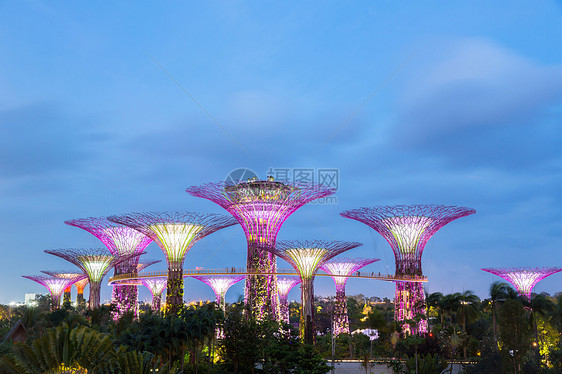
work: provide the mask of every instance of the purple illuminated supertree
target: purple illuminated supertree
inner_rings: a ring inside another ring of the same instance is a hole
[[[521,296],[526,297],[529,302],[531,299],[531,294],[534,287],[538,282],[551,275],[562,271],[562,268],[554,267],[515,267],[513,268],[483,268],[482,270],[496,275],[510,282],[516,289]]]
[[[280,320],[286,323],[289,323],[290,312],[289,308],[288,295],[292,288],[301,282],[300,278],[294,277],[278,277],[277,282],[278,292],[279,296],[280,314]]]
[[[71,289],[72,285],[78,282],[88,278],[86,274],[78,272],[68,271],[42,271],[42,273],[46,274],[52,277],[68,279],[75,279],[75,281],[68,285],[64,290],[63,303],[71,302]]]
[[[231,276],[196,275],[191,277],[199,280],[206,284],[212,288],[214,292],[216,297],[216,301],[220,308],[224,311],[226,310],[225,301],[225,295],[229,288],[238,282],[244,279],[245,275]]]
[[[104,217],[87,217],[89,218],[76,219],[65,221],[66,224],[72,226],[80,228],[90,233],[102,241],[112,254],[119,257],[124,256],[130,256],[129,260],[120,262],[114,266],[114,275],[125,274],[136,274],[139,257],[134,255],[140,255],[145,249],[151,241],[151,239],[134,229],[116,224],[108,220]],[[138,293],[137,286],[131,285],[114,285],[112,293],[112,301],[116,306],[116,310],[113,318],[118,319],[124,314],[130,311],[136,313]]]
[[[167,281],[167,277],[154,277],[150,278],[142,278],[142,284],[146,286],[150,290],[152,297],[152,309],[155,311],[160,311],[161,307],[161,299],[163,291],[166,289]]]
[[[380,259],[345,258],[344,258],[338,258],[324,264],[321,269],[331,276],[335,283],[336,293],[333,316],[333,327],[332,331],[335,337],[341,333],[350,333],[347,306],[347,301],[345,289],[348,278],[351,274],[357,271],[367,265],[380,260]]]
[[[52,310],[57,310],[60,306],[60,302],[61,296],[66,288],[77,280],[81,276],[66,278],[61,278],[50,276],[39,275],[37,276],[23,276],[23,277],[34,281],[41,284],[47,288],[51,296],[52,300]]]
[[[119,262],[128,260],[128,257],[118,257],[112,254],[106,248],[97,248],[85,249],[78,248],[74,249],[46,250],[45,252],[62,258],[72,263],[81,269],[88,276],[90,287],[89,308],[94,309],[100,307],[100,297],[101,281],[110,268]]]
[[[186,254],[197,241],[218,230],[236,224],[235,220],[230,217],[214,214],[204,214],[188,212],[174,212],[172,213],[134,213],[108,217],[110,221],[125,225],[139,231],[154,241],[165,253],[168,265],[168,280],[166,298],[166,312],[172,314],[177,313],[183,306],[183,264]]]
[[[214,202],[226,210],[236,218],[241,225],[246,235],[248,245],[247,258],[247,268],[249,272],[269,275],[250,275],[246,277],[245,292],[245,302],[249,306],[251,313],[259,318],[268,317],[274,319],[279,319],[279,309],[276,272],[276,261],[274,255],[263,250],[262,247],[275,248],[276,237],[283,223],[292,213],[305,204],[311,201],[335,193],[333,189],[324,186],[274,181],[271,177],[266,180],[251,180],[234,184],[222,182],[190,187],[185,191],[194,196],[204,198]]]
[[[326,262],[339,254],[361,245],[361,243],[336,241],[306,240],[304,241],[279,241],[275,248],[265,247],[263,248],[280,257],[289,263],[298,272],[301,282],[301,307],[300,330],[301,340],[307,344],[313,344],[314,340],[314,300],[313,283],[317,270]]]
[[[390,245],[395,255],[397,277],[422,276],[421,258],[425,245],[432,235],[446,224],[456,219],[476,213],[474,209],[454,206],[432,205],[398,205],[396,206],[382,206],[349,210],[341,213],[343,217],[354,219],[366,224],[382,235]],[[395,321],[413,320],[417,316],[426,315],[425,297],[422,284],[418,282],[406,281],[397,281],[395,297]],[[427,333],[427,320],[423,317],[418,324],[412,328],[408,325],[404,325],[405,332],[420,333]]]

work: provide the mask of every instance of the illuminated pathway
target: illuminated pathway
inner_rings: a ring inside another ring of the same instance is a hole
[[[298,275],[294,269],[279,269],[274,273],[264,273],[248,272],[246,268],[223,268],[219,269],[184,269],[183,273],[183,277],[199,275],[230,275],[234,274],[241,275],[253,275],[257,274],[274,275]],[[351,278],[357,278],[374,279],[388,281],[427,282],[427,277],[416,275],[404,275],[398,276],[396,275],[384,274],[377,272],[354,272],[347,276]],[[121,274],[113,276],[108,281],[109,285],[118,284],[124,285],[127,284],[139,284],[142,279],[157,277],[162,277],[167,275],[167,271],[160,271],[156,272],[149,272],[134,274]],[[316,275],[319,276],[332,276],[320,270]]]

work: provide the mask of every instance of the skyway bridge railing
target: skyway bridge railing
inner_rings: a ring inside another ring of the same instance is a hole
[[[240,268],[230,267],[232,268],[210,269],[192,269],[184,270],[183,276],[186,277],[201,275],[289,275],[298,276],[298,273],[292,269],[277,269],[276,272],[253,272],[249,271],[245,268]],[[353,278],[375,279],[378,280],[394,282],[398,281],[419,282],[427,282],[427,276],[405,275],[397,275],[383,274],[379,272],[371,272],[357,271],[346,277]],[[154,271],[135,274],[132,273],[115,275],[108,280],[109,285],[118,284],[139,284],[144,279],[148,278],[167,277],[167,271]],[[331,276],[331,275],[319,270],[315,276]]]

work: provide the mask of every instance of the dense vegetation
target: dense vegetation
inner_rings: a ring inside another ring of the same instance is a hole
[[[327,364],[331,359],[360,359],[366,371],[374,361],[385,363],[397,373],[416,373],[441,373],[451,360],[463,363],[465,373],[562,373],[562,354],[560,338],[562,330],[562,296],[534,295],[530,302],[521,298],[506,284],[497,282],[491,285],[489,298],[481,300],[469,291],[444,295],[437,293],[427,295],[428,315],[415,317],[429,319],[430,331],[426,336],[402,336],[402,326],[393,321],[394,306],[389,299],[366,298],[361,295],[347,298],[351,331],[369,328],[378,330],[378,339],[372,340],[363,333],[330,337],[332,300],[328,298],[317,298],[315,305],[316,342],[314,346],[301,345],[297,328],[300,304],[291,302],[291,325],[270,321],[260,321],[250,318],[242,302],[229,305],[225,314],[212,303],[188,306],[177,315],[166,317],[145,310],[137,320],[130,314],[116,322],[111,319],[111,306],[81,313],[68,305],[57,311],[49,313],[49,298],[41,299],[38,307],[0,307],[0,334],[5,335],[19,319],[27,329],[25,342],[13,344],[9,342],[0,345],[0,373],[162,373],[328,373],[330,368]]]

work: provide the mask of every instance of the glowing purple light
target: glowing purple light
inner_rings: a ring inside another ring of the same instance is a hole
[[[166,289],[167,281],[167,277],[155,277],[151,278],[143,278],[141,283],[148,288],[151,293],[152,297],[152,309],[155,311],[160,311],[161,305],[161,299],[163,291]]]
[[[354,219],[366,224],[382,235],[390,245],[395,255],[396,271],[396,276],[407,275],[423,275],[421,263],[422,253],[429,239],[443,226],[452,221],[475,213],[474,209],[454,206],[432,205],[398,205],[396,206],[381,206],[369,208],[361,208],[345,211],[340,214],[344,217]],[[396,282],[395,321],[402,321],[408,316],[416,314],[426,314],[425,299],[422,285],[414,282]],[[421,322],[415,327],[405,326],[405,332],[422,333],[427,330],[426,322]]]
[[[199,280],[212,288],[215,294],[217,303],[223,311],[226,310],[225,301],[225,296],[228,290],[235,284],[246,277],[242,275],[234,276],[222,276],[200,275],[191,277]]]
[[[280,305],[280,320],[286,322],[284,323],[289,323],[290,312],[289,309],[288,295],[291,289],[295,286],[301,282],[300,278],[294,277],[278,277],[277,281],[278,285],[278,290]]]
[[[551,275],[562,271],[562,268],[552,267],[517,267],[515,268],[483,268],[482,270],[496,275],[510,282],[516,289],[520,295],[524,296],[529,300],[531,300],[531,294],[534,287],[538,282]]]
[[[51,296],[52,300],[52,309],[55,310],[60,307],[60,300],[61,296],[66,288],[71,285],[83,276],[79,275],[74,277],[65,278],[61,278],[49,276],[43,276],[39,275],[37,276],[23,276],[23,277],[34,281],[45,286],[48,290]]]
[[[369,264],[379,261],[379,259],[368,259],[338,258],[324,264],[321,268],[323,270],[328,274],[330,274],[335,283],[336,290],[336,294],[334,306],[333,321],[333,334],[337,336],[342,333],[350,334],[347,306],[347,300],[345,291],[345,287],[349,276],[358,270]]]
[[[275,248],[277,235],[283,223],[292,213],[305,204],[311,201],[335,193],[333,189],[322,186],[275,181],[271,178],[263,181],[252,180],[235,184],[213,183],[190,187],[185,191],[194,196],[204,198],[214,202],[222,207],[235,217],[241,225],[246,235],[248,245],[247,260],[247,269],[252,272],[259,273],[276,273],[276,261],[274,256],[263,249],[263,247]],[[280,313],[277,289],[277,279],[275,275],[251,275],[246,278],[245,293],[245,300],[254,315],[260,318],[267,317],[278,319]]]

